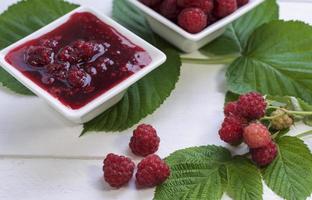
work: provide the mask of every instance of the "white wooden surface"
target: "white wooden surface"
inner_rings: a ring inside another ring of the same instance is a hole
[[[107,153],[112,152],[132,156],[137,163],[140,159],[129,152],[127,147],[131,133],[131,129],[120,133],[103,133],[91,134],[78,139],[82,127],[66,121],[51,109],[41,100],[35,97],[25,97],[14,94],[1,87],[0,95],[0,200],[55,200],[116,199],[120,200],[153,199],[153,189],[136,190],[133,179],[129,186],[118,190],[111,189],[102,179],[102,160]],[[181,77],[176,89],[163,106],[152,115],[141,121],[153,124],[158,130],[161,140],[161,144],[158,154],[163,157],[178,149],[192,146],[210,144],[226,145],[218,138],[217,131],[223,118],[222,111],[225,90],[224,81],[225,66],[219,65],[200,66],[196,65],[183,65]],[[280,1],[282,19],[300,19],[312,24],[312,4],[308,0],[295,3],[288,1]],[[71,0],[75,2],[94,7],[110,15],[111,11],[111,0]],[[264,199],[269,200],[280,199],[265,186]],[[0,9],[1,13],[9,5],[17,0],[1,0]],[[294,132],[310,129],[308,127],[298,126]],[[312,139],[306,143],[312,148]],[[223,199],[229,199],[225,195]],[[243,148],[237,151],[244,151]]]

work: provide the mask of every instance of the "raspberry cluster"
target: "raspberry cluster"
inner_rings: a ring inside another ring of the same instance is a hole
[[[221,19],[231,14],[236,11],[239,7],[243,6],[249,2],[249,0],[140,0],[142,3],[151,8],[165,17],[174,22],[187,31],[191,33],[196,33],[200,32],[208,26],[220,19]]]
[[[265,166],[271,163],[275,158],[277,154],[277,148],[271,137],[271,135],[267,127],[259,122],[255,121],[265,116],[267,104],[266,101],[262,95],[258,93],[254,92],[250,92],[239,97],[238,101],[234,102],[227,103],[224,108],[225,119],[219,131],[220,138],[224,141],[228,143],[233,145],[237,145],[244,141],[250,149],[251,156],[253,161],[260,166]]]
[[[170,169],[166,162],[158,156],[154,154],[158,149],[160,140],[155,129],[151,125],[143,124],[137,127],[134,131],[130,141],[129,146],[133,153],[140,156],[146,156],[138,165],[136,174],[135,174],[137,186],[142,187],[153,187],[158,185],[164,182],[170,175]],[[126,157],[113,154],[108,154],[104,161],[103,172],[104,170],[104,179],[111,187],[119,188],[127,184],[133,176],[135,165],[131,159]]]

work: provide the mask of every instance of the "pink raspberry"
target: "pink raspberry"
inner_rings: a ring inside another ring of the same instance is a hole
[[[180,10],[177,5],[177,0],[164,0],[160,5],[159,10],[160,14],[167,18],[171,20],[175,20],[176,19],[178,15]]]
[[[249,1],[250,0],[237,0],[237,4],[239,8],[240,7],[247,4]]]
[[[104,170],[104,178],[107,183],[111,186],[114,187],[119,188],[128,183],[132,177],[134,172],[135,164],[128,158],[123,156],[119,156],[111,153],[112,154],[108,154],[104,161],[103,172]]]
[[[243,131],[246,124],[247,123],[246,120],[238,116],[231,115],[226,117],[225,116],[224,122],[223,122],[220,130],[219,131],[219,135],[221,139],[223,141],[233,145],[237,145],[241,143],[243,139]]]
[[[147,6],[150,7],[152,7],[156,5],[162,1],[163,0],[140,0],[140,2],[141,2]]]
[[[261,166],[265,166],[273,162],[277,155],[277,148],[276,144],[272,141],[270,143],[265,146],[259,148],[251,149],[250,150],[251,155],[252,159],[257,165]]]
[[[137,167],[136,180],[137,185],[141,187],[153,187],[158,185],[164,182],[170,175],[170,169],[168,165],[158,156],[154,154],[152,154],[143,159],[138,165]]]
[[[157,135],[157,133],[155,129],[150,125],[143,124],[138,126],[136,130],[134,130],[134,131],[129,144],[130,148],[134,154],[141,156],[147,156],[147,155],[155,153],[158,149],[160,141],[160,139]]]
[[[27,49],[25,57],[25,61],[29,64],[33,66],[39,67],[42,66],[49,64],[53,62],[53,58],[54,54],[53,49],[42,46],[32,46]]]
[[[244,117],[250,120],[258,119],[264,116],[265,114],[267,104],[265,100],[261,94],[256,92],[251,92],[244,95],[241,95],[238,101],[237,109],[241,114]]]
[[[216,0],[215,7],[215,15],[220,18],[225,17],[236,11],[238,7],[237,5],[237,1],[235,0]]]
[[[233,115],[237,115],[238,117],[239,113],[237,109],[237,102],[228,102],[224,107],[224,115],[226,116]]]
[[[207,16],[201,9],[197,8],[186,8],[179,14],[178,19],[178,23],[180,27],[191,33],[197,33],[203,30],[207,25]]]
[[[207,14],[211,13],[212,9],[213,11],[214,4],[214,0],[177,0],[177,3],[179,7],[185,8],[196,7],[201,9]]]
[[[272,141],[270,132],[269,131],[267,128],[267,127],[260,123],[251,123],[251,124],[244,128],[243,135],[245,143],[250,147],[248,148],[259,148],[265,146]]]

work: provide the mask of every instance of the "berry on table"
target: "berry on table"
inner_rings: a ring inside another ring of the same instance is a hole
[[[201,9],[197,8],[184,8],[186,9],[182,10],[178,17],[178,23],[180,27],[191,33],[197,33],[203,30],[207,25],[207,15]]]
[[[123,156],[119,156],[111,153],[112,154],[108,154],[104,161],[103,172],[104,170],[104,178],[105,180],[110,186],[118,188],[128,183],[132,177],[134,172],[135,164],[128,158]]]
[[[270,132],[269,131],[267,128],[267,127],[260,123],[252,123],[245,127],[243,133],[244,141],[249,147],[250,148],[257,148],[265,146],[272,141]]]
[[[249,1],[250,0],[237,0],[237,4],[239,8],[240,7],[247,4]]]
[[[143,124],[137,127],[133,132],[133,136],[132,136],[130,141],[129,146],[133,153],[140,156],[147,156],[147,155],[155,153],[158,149],[160,141],[160,139],[157,135],[157,132],[151,125]]]
[[[275,158],[277,155],[277,148],[276,144],[272,141],[270,143],[265,146],[258,148],[250,149],[251,156],[253,161],[258,165],[261,166],[265,166],[273,162]]]
[[[213,11],[214,4],[214,0],[177,0],[177,3],[179,7],[185,8],[196,7],[201,9],[207,14],[211,13],[212,9]]]
[[[152,7],[156,5],[162,1],[163,0],[140,0],[140,2],[141,2],[147,6],[150,7]]]
[[[52,49],[47,47],[41,46],[31,46],[27,49],[25,57],[25,61],[29,64],[36,67],[43,66],[49,64],[53,62],[54,53]]]
[[[235,11],[236,11],[238,7],[237,4],[237,0],[216,0],[215,3],[215,10],[214,8],[215,13],[214,14],[218,17],[220,18],[225,17],[229,15]]]
[[[289,128],[293,125],[294,121],[292,117],[290,116],[284,111],[280,109],[275,110],[277,111],[272,112],[271,116],[274,117],[271,121],[272,127],[273,128],[277,130],[281,130]]]
[[[243,133],[244,127],[246,124],[247,123],[246,120],[238,116],[231,115],[226,117],[225,116],[224,122],[223,122],[220,130],[219,131],[219,135],[221,139],[222,140],[227,143],[234,145],[237,145],[241,143],[243,139]]]
[[[180,10],[178,6],[177,5],[177,0],[164,0],[160,5],[159,10],[160,14],[161,14],[165,17],[171,20],[175,20],[178,15]]]
[[[237,108],[239,112],[240,112],[242,116],[250,120],[258,119],[264,116],[265,114],[267,104],[265,100],[261,94],[256,92],[251,92],[240,96],[238,101]]]
[[[154,154],[152,154],[143,159],[138,165],[137,167],[136,180],[137,185],[141,187],[153,187],[158,185],[164,182],[170,175],[170,169],[168,165],[158,156]]]
[[[234,115],[239,115],[239,113],[237,107],[237,102],[228,102],[224,107],[224,114],[225,116]]]

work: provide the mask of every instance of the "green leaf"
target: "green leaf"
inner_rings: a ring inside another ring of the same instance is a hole
[[[264,94],[284,96],[295,96],[304,100],[309,103],[312,103],[312,43],[312,27],[301,22],[294,22],[274,21],[260,27],[252,34],[244,51],[242,56],[231,64],[226,74],[228,87],[230,91],[237,93],[244,93],[250,91],[258,91]]]
[[[277,156],[273,163],[268,166],[263,172],[263,177],[267,185],[276,193],[280,196],[288,200],[304,200],[311,195],[312,189],[312,156],[310,151],[308,147],[299,139],[294,137],[284,136],[277,140],[279,151]]]
[[[232,161],[227,165],[227,172],[228,182],[227,191],[229,195],[234,199],[245,200],[253,200],[262,199],[262,195],[263,191],[262,186],[262,181],[261,183],[262,178],[260,173],[256,166],[248,159],[245,157],[237,156],[239,157],[234,157]]]
[[[236,53],[241,53],[245,49],[246,45],[248,39],[255,29],[259,27],[264,24],[273,20],[277,20],[279,15],[278,6],[275,0],[266,0],[266,1],[253,10],[241,17],[230,25],[226,30],[226,31],[223,35],[201,49],[201,52],[205,54],[209,54],[222,55]]]
[[[0,15],[0,49],[2,49],[30,34],[49,23],[69,12],[77,7],[77,5],[62,1],[62,0],[25,0],[9,7],[5,12]],[[32,95],[34,94],[21,84],[4,70],[0,67],[0,82],[3,86],[8,88],[14,92],[26,95]]]
[[[225,104],[229,102],[237,101],[239,97],[239,94],[234,93],[230,91],[227,91],[225,95]]]
[[[165,52],[167,56],[167,61],[161,66],[129,88],[124,97],[120,102],[96,118],[84,125],[84,129],[82,135],[90,131],[121,131],[131,127],[137,123],[143,118],[152,113],[160,106],[171,93],[175,86],[180,74],[181,61],[178,52],[157,36],[153,34],[145,19],[140,12],[125,0],[114,0],[113,15],[116,20]]]

